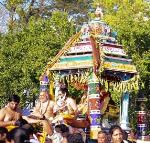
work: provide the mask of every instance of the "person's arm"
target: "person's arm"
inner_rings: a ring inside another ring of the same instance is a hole
[[[41,118],[44,116],[40,113],[40,108],[41,104],[40,106],[41,103],[39,101],[33,109],[33,113],[32,111],[31,115]]]
[[[43,131],[47,133],[49,136],[53,135],[54,131],[52,126],[50,122],[46,120],[43,120],[39,123],[41,123],[43,127]]]
[[[40,107],[40,103],[39,101],[33,109],[33,113],[35,113],[39,112]]]
[[[58,110],[58,105],[55,103],[54,102],[53,113],[56,114]]]
[[[15,125],[16,121],[4,121],[6,114],[6,110],[4,108],[0,110],[0,127],[4,127],[12,125]]]
[[[54,116],[54,102],[52,101],[50,101],[46,112],[44,115],[46,118],[52,120]]]
[[[78,113],[77,105],[75,101],[76,100],[74,100],[71,98],[68,99],[69,105],[73,110],[75,115]]]

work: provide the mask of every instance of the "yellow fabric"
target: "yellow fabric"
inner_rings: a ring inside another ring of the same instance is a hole
[[[86,114],[88,111],[88,105],[86,104],[80,104],[78,105],[78,109],[82,114]]]
[[[8,131],[10,131],[18,126],[8,126],[6,127]]]
[[[68,114],[67,114],[63,114],[63,118],[68,119],[72,119],[76,116]]]
[[[47,134],[48,133],[44,132],[40,135],[39,139],[40,143],[45,143]]]
[[[54,91],[53,92],[54,86],[54,82],[52,81],[50,81],[50,91],[49,89],[50,93],[50,99],[54,101],[55,100]]]

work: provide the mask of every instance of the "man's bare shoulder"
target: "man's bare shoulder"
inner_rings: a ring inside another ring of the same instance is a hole
[[[69,97],[65,100],[72,100],[70,101],[75,100],[73,98]]]
[[[49,104],[53,106],[55,105],[55,102],[52,100],[51,101],[50,99]]]
[[[49,100],[51,101],[49,102],[54,104],[55,102],[53,100]]]
[[[0,109],[0,113],[5,112],[8,110],[6,109],[8,108],[4,107]]]
[[[68,97],[66,101],[72,103],[76,102],[75,101],[73,98]]]
[[[0,117],[1,115],[5,116],[8,112],[6,107],[4,107],[0,109]]]

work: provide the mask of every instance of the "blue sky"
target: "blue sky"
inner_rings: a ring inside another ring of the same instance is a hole
[[[2,1],[4,0],[0,0],[0,3],[4,2]]]
[[[6,32],[7,31],[7,27],[6,24],[7,26],[8,17],[9,17],[8,13],[3,12],[3,7],[4,8],[1,4],[2,1],[3,3],[3,0],[0,0],[0,9],[2,10],[1,12],[3,13],[0,13],[1,14],[0,17],[0,32]],[[1,9],[1,8],[2,8],[2,9]]]

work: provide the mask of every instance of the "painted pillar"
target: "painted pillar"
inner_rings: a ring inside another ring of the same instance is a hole
[[[57,95],[58,97],[58,92],[60,88],[60,84],[59,79],[60,79],[59,75],[56,75],[55,80],[54,78],[55,83],[54,87],[55,85],[55,102],[56,100]]]
[[[136,102],[137,106],[137,137],[139,140],[143,140],[147,141],[148,139],[147,133],[148,127],[147,120],[146,105],[147,99],[142,92],[143,91],[140,91]]]
[[[88,85],[88,90],[89,108],[90,124],[90,139],[97,139],[97,135],[98,131],[102,130],[101,129],[101,120],[100,105],[100,96],[99,92],[100,94],[99,87],[100,85],[98,84],[100,84],[98,79],[94,72],[93,72],[89,78]]]
[[[120,120],[121,128],[124,130],[130,130],[129,125],[128,109],[129,107],[129,92],[127,91],[125,92],[123,92],[121,103],[121,111],[120,115],[121,113]]]

